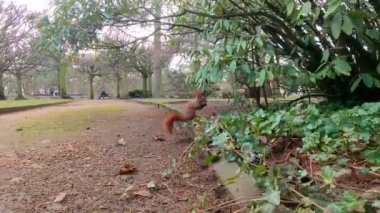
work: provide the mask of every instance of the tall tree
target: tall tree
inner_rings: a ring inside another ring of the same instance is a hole
[[[77,61],[76,66],[78,71],[83,74],[87,76],[89,82],[90,98],[90,99],[94,99],[94,78],[102,76],[102,72],[101,74],[102,69],[101,62],[99,56],[95,53],[97,52],[88,52],[80,54],[79,58]]]
[[[16,66],[20,61],[23,56],[21,56],[22,52],[18,51],[30,34],[29,35],[28,29],[28,25],[31,17],[25,7],[16,6],[15,4],[11,3],[7,4],[0,0],[0,100],[6,99],[3,82],[4,73],[8,72],[11,68]]]
[[[153,0],[154,15],[154,19],[156,20],[154,24],[154,31],[153,52],[153,82],[152,87],[153,91],[152,92],[153,97],[160,97],[162,94],[162,73],[161,58],[161,24],[160,20],[162,8],[162,1],[160,0]]]

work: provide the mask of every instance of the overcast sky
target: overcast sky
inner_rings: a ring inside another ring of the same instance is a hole
[[[12,2],[12,1],[16,3],[17,4],[21,5],[25,5],[29,8],[27,9],[38,12],[42,12],[43,10],[47,9],[49,4],[49,0],[5,0],[5,2]]]

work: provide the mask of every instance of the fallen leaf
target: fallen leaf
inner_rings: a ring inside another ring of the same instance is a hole
[[[188,197],[181,197],[176,200],[178,201],[188,201]]]
[[[154,140],[157,141],[166,141],[166,139],[162,137],[153,136]]]
[[[117,145],[121,146],[125,146],[126,144],[125,139],[124,138],[120,138],[117,142]]]
[[[267,143],[268,141],[268,140],[267,136],[259,135],[261,136],[257,136],[257,140],[258,139],[264,143]]]
[[[62,192],[63,193],[61,193],[55,198],[54,202],[56,203],[60,203],[65,199],[67,194]]]
[[[24,179],[20,177],[15,177],[17,178],[12,178],[9,182],[13,184],[16,184],[22,182]]]
[[[106,183],[104,185],[105,187],[109,186],[113,186],[114,184],[111,182]]]
[[[119,173],[120,174],[118,175],[129,174],[136,172],[137,171],[136,167],[132,164],[128,163],[126,164],[121,168],[120,168]]]
[[[188,173],[184,174],[182,177],[184,178],[188,178],[192,176]]]
[[[149,191],[145,190],[140,190],[142,191],[133,192],[134,195],[144,197],[150,197],[151,195],[151,194]]]
[[[127,191],[125,192],[131,191],[135,188],[133,187],[135,186],[131,185],[130,186],[129,185],[125,191]]]
[[[150,181],[147,185],[148,188],[156,188],[156,185],[154,181],[152,181],[154,180]]]

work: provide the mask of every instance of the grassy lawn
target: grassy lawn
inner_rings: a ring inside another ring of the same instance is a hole
[[[77,135],[85,130],[98,118],[102,118],[102,116],[107,115],[125,110],[125,105],[121,104],[109,104],[111,105],[95,106],[91,108],[81,109],[76,109],[60,112],[39,117],[31,117],[20,121],[15,124],[13,128],[19,128],[23,131],[14,132],[12,141],[18,141],[13,145],[16,147],[26,147],[39,141],[47,139],[64,138]]]
[[[61,103],[69,102],[71,100],[59,99],[30,99],[26,100],[1,100],[0,103],[0,108],[5,108],[20,107],[33,106],[46,104]]]

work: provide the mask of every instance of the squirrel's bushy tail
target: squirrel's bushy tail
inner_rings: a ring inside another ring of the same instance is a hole
[[[167,132],[171,134],[172,134],[173,126],[175,121],[177,121],[181,120],[181,115],[178,113],[172,113],[168,115],[167,115],[163,121],[162,126],[163,124],[163,129]]]

